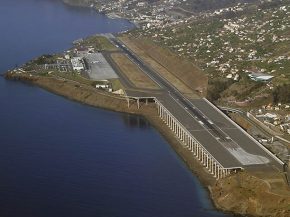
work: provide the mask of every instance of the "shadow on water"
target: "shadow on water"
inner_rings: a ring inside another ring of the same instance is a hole
[[[128,128],[134,128],[145,129],[149,129],[151,126],[148,120],[147,121],[144,117],[135,115],[125,114],[125,112],[122,116],[123,121]]]

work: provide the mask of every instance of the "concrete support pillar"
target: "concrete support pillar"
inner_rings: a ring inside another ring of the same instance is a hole
[[[214,161],[215,160],[211,159],[211,173],[214,174]]]
[[[198,159],[201,160],[201,149],[199,145],[198,146],[198,155],[199,155]]]
[[[165,123],[168,124],[168,115],[166,110],[165,115]]]
[[[164,121],[166,125],[167,123],[167,113],[165,109],[164,111]]]
[[[217,179],[220,179],[220,166],[218,164],[217,175]]]
[[[183,129],[182,130],[182,140],[184,143],[185,145],[185,133]]]
[[[158,103],[157,104],[157,109],[158,115],[160,118],[160,107]]]
[[[176,122],[175,123],[175,134],[178,135],[178,126]]]
[[[199,159],[201,162],[202,157],[201,148],[198,144],[198,149]]]
[[[194,142],[192,138],[191,139],[191,151],[194,152]]]
[[[128,108],[130,107],[130,100],[127,96],[127,100]]]
[[[230,174],[230,170],[228,169],[223,168],[207,151],[207,150],[202,147],[188,131],[184,128],[180,124],[175,117],[171,115],[163,105],[156,100],[158,114],[160,117],[168,126],[175,134],[180,140],[182,145],[184,145],[189,151],[193,152],[193,154],[207,169],[213,176],[217,179],[223,178]],[[138,97],[137,101],[138,109],[140,106],[140,100]],[[129,98],[127,98],[128,102],[128,108],[129,106]],[[144,99],[146,100],[146,104],[148,103],[148,99]]]
[[[140,99],[138,97],[137,102],[137,107],[139,110],[140,106]]]
[[[183,143],[184,146],[184,132],[182,127],[181,130],[181,140]]]
[[[174,122],[175,134],[177,134],[177,124],[175,120]]]
[[[191,139],[191,151],[194,152],[194,142],[192,138]]]
[[[173,126],[173,130],[176,135],[176,123],[174,121]]]
[[[226,175],[226,170],[224,169],[222,169],[222,177],[223,179]]]

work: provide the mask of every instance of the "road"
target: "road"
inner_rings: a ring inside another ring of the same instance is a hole
[[[266,168],[271,168],[273,167],[282,169],[281,162],[261,145],[228,118],[212,104],[205,99],[189,99],[186,97],[169,82],[153,69],[145,63],[135,54],[121,42],[117,39],[113,37],[110,37],[111,42],[121,49],[135,64],[164,90],[163,94],[156,96],[158,99],[188,130],[225,168],[236,167],[251,167],[256,168],[257,165]]]

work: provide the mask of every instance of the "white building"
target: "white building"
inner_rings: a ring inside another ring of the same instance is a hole
[[[109,84],[96,84],[96,88],[99,89],[104,89],[109,88]]]
[[[251,77],[249,78],[255,81],[267,81],[271,80],[274,76],[272,76],[267,74],[252,72],[254,73],[252,73],[247,76]]]
[[[75,57],[71,59],[72,66],[73,70],[78,71],[82,70],[84,69],[84,65],[83,58],[79,57]]]

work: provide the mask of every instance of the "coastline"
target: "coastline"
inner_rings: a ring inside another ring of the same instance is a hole
[[[74,82],[54,77],[31,75],[27,73],[9,75],[7,72],[6,74],[1,75],[10,80],[17,80],[39,87],[55,94],[74,101],[91,106],[108,110],[142,116],[147,119],[150,123],[166,140],[171,147],[185,163],[190,170],[198,179],[204,188],[209,191],[209,197],[218,211],[220,210],[226,213],[231,213],[236,215],[259,216],[290,216],[289,207],[287,208],[287,200],[283,201],[283,197],[272,198],[267,200],[267,194],[262,194],[258,197],[252,185],[245,186],[249,183],[253,181],[252,176],[248,174],[238,174],[224,179],[217,182],[193,156],[180,144],[179,139],[175,136],[164,122],[158,117],[155,104],[143,105],[138,110],[136,104],[132,103],[129,109],[127,106],[127,102],[124,98],[98,90],[92,87],[87,86]],[[268,204],[264,206],[265,200],[271,202],[276,201],[282,204],[277,208]],[[66,4],[76,7],[92,8],[88,5],[69,4],[66,0],[61,0]],[[269,193],[269,189],[264,184],[265,190],[261,193]],[[241,186],[235,183],[236,179],[242,182]],[[234,186],[227,187],[231,182]],[[259,195],[262,191],[258,189]],[[109,13],[104,15],[109,17]],[[287,209],[284,214],[283,209]],[[250,190],[254,193],[249,194]],[[261,180],[259,184],[261,185]]]
[[[215,208],[226,213],[230,213],[236,215],[261,216],[289,216],[290,210],[272,207],[268,204],[264,206],[263,203],[270,203],[266,196],[275,196],[275,200],[280,202],[282,207],[286,207],[289,200],[285,200],[285,197],[276,195],[266,186],[263,180],[246,173],[245,172],[232,175],[226,178],[216,181],[196,159],[192,157],[192,153],[183,147],[177,137],[171,131],[167,125],[161,120],[157,114],[157,109],[154,103],[144,104],[138,109],[136,103],[130,103],[130,108],[128,108],[127,102],[123,97],[101,91],[89,86],[79,84],[78,82],[52,77],[37,76],[25,73],[20,74],[8,72],[3,76],[8,80],[12,80],[19,81],[31,84],[63,97],[83,104],[113,111],[142,116],[147,119],[154,128],[161,134],[190,170],[198,179],[204,188],[208,190],[210,198]],[[253,189],[258,184],[264,188]],[[249,195],[250,189],[253,193]]]
[[[171,147],[183,161],[191,172],[196,176],[201,183],[203,187],[207,189],[209,193],[211,188],[215,183],[216,181],[199,162],[199,161],[192,157],[190,152],[182,146],[177,137],[173,134],[169,128],[159,117],[157,113],[157,109],[154,103],[150,103],[147,105],[141,105],[139,109],[137,108],[137,104],[132,102],[130,103],[130,107],[129,109],[125,98],[98,90],[92,87],[80,86],[76,87],[76,82],[50,77],[45,77],[28,74],[17,74],[8,72],[8,73],[1,75],[7,80],[26,83],[43,89],[57,95],[86,105],[108,110],[135,115],[139,115],[147,119],[150,123],[165,139]],[[215,204],[212,197],[210,197],[211,201]],[[225,209],[221,211],[227,212]]]
[[[28,74],[17,74],[8,72],[2,75],[6,80],[17,81],[30,84],[48,91],[49,92],[80,103],[98,108],[129,114],[142,116],[147,119],[154,128],[159,132],[182,159],[188,167],[199,179],[204,185],[202,186],[207,187],[214,184],[216,181],[198,161],[189,156],[190,152],[183,148],[178,138],[173,134],[169,128],[159,117],[157,113],[157,108],[154,103],[149,103],[148,105],[142,104],[138,110],[137,103],[130,102],[130,106],[129,109],[126,99],[120,96],[83,85],[81,85],[77,82],[67,80],[53,77],[45,77]]]
[[[139,25],[135,21],[128,18],[120,15],[121,14],[117,14],[114,12],[109,13],[105,13],[101,11],[99,11],[96,7],[92,7],[88,1],[86,0],[61,0],[63,3],[64,4],[72,7],[89,8],[97,12],[98,13],[104,14],[106,16],[111,19],[122,19],[126,20],[131,23],[136,27],[134,28],[139,28]]]

